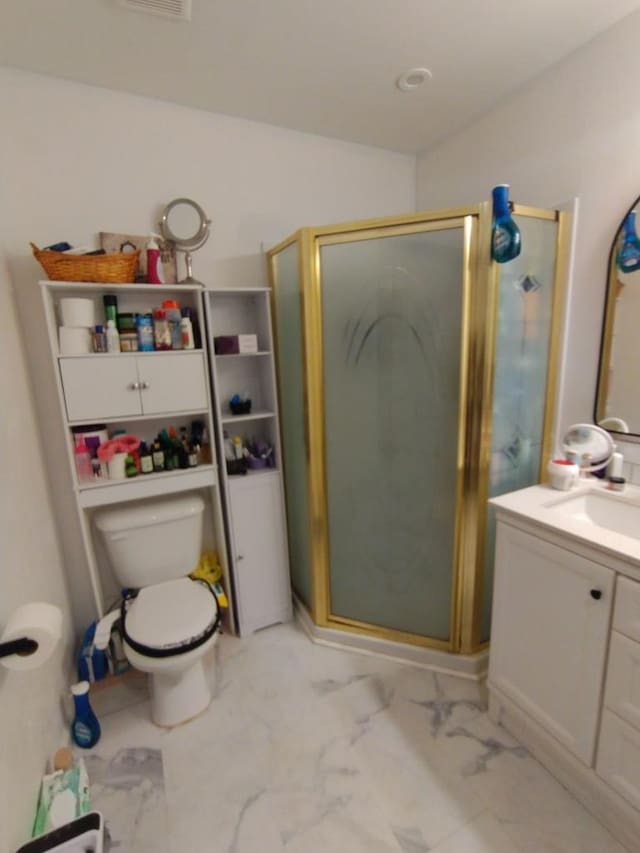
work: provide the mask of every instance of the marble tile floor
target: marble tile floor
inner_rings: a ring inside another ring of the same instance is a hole
[[[101,715],[103,738],[87,758],[94,806],[101,809],[111,827],[116,853],[391,853],[625,853],[621,845],[505,731],[488,721],[483,686],[387,660],[312,644],[295,624],[266,629],[244,640],[222,635],[211,659],[215,698],[205,715],[172,730],[160,730],[150,722],[146,692],[132,687],[128,707]]]

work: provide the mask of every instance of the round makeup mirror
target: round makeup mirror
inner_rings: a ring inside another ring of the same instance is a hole
[[[562,438],[562,448],[565,454],[570,453],[575,454],[577,464],[591,472],[600,470],[607,466],[615,449],[614,443],[609,433],[604,429],[593,424],[585,423],[571,425]],[[583,464],[586,455],[590,458],[590,465]]]
[[[179,198],[173,200],[165,207],[159,225],[163,238],[173,242],[177,250],[185,252],[186,277],[178,283],[193,284],[203,284],[193,277],[191,252],[202,247],[209,237],[211,221],[206,215],[203,209],[193,200],[185,198]]]

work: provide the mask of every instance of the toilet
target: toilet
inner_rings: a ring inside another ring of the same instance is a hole
[[[133,667],[150,675],[152,719],[158,726],[171,727],[187,721],[205,710],[211,702],[211,689],[206,676],[203,657],[216,643],[220,621],[220,609],[210,585],[187,577],[200,560],[204,502],[198,495],[187,495],[100,510],[95,516],[95,524],[101,536],[114,575],[125,592],[121,607],[102,619],[96,629],[96,644],[99,634],[108,638],[112,623],[120,616],[125,654]]]

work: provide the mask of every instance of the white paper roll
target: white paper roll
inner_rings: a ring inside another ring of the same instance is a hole
[[[8,669],[18,671],[33,670],[43,665],[53,653],[62,635],[63,616],[59,608],[46,602],[32,602],[17,608],[10,618],[1,638],[0,643],[25,637],[34,640],[38,643],[38,648],[34,653],[27,655],[14,654],[0,659],[0,663]]]
[[[92,344],[91,333],[88,328],[61,326],[59,329],[59,336],[60,354],[65,355],[92,353]]]
[[[89,328],[95,326],[95,307],[92,299],[73,297],[68,297],[60,300],[60,309],[63,325],[69,327],[82,327]]]

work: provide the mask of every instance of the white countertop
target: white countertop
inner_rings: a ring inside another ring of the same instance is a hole
[[[604,493],[613,499],[638,508],[638,534],[640,538],[640,487],[627,485],[623,492],[612,492],[606,488],[606,482],[593,478],[587,484],[578,486],[568,491],[556,490],[547,485],[537,485],[490,499],[489,503],[495,507],[499,517],[514,517],[536,524],[541,525],[559,535],[564,536],[633,564],[636,569],[640,567],[640,539],[613,531],[592,521],[572,518],[558,510],[557,506],[570,498],[593,492]]]

